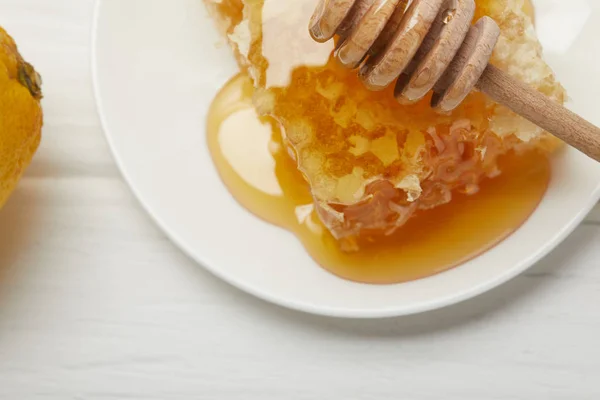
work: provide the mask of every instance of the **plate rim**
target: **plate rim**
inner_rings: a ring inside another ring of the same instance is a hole
[[[92,19],[90,47],[90,65],[93,94],[97,113],[103,134],[109,148],[112,157],[124,181],[139,204],[153,222],[169,239],[175,246],[191,260],[215,276],[234,287],[266,302],[297,311],[315,315],[339,318],[362,319],[375,319],[397,317],[418,314],[443,308],[460,303],[478,296],[500,286],[521,274],[545,257],[569,236],[579,226],[600,200],[600,184],[592,191],[589,204],[578,211],[567,224],[540,248],[498,277],[453,295],[434,299],[429,301],[407,306],[397,306],[375,310],[370,310],[324,306],[316,306],[302,302],[288,300],[279,296],[270,294],[243,282],[217,268],[212,267],[209,261],[194,253],[176,233],[170,229],[143,199],[130,177],[114,145],[105,114],[98,76],[97,51],[98,27],[100,23],[100,11],[103,0],[95,0]]]

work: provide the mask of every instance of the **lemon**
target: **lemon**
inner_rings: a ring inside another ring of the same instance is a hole
[[[43,120],[43,114],[40,102],[42,96],[41,89],[41,79],[39,75],[31,65],[23,60],[13,39],[0,26],[0,207],[2,207],[17,184],[24,171],[31,161],[40,143]]]

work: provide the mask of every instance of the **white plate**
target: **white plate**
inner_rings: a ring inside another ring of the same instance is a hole
[[[205,116],[211,101],[219,89],[237,70],[227,46],[215,46],[220,39],[206,13],[201,0],[100,0],[97,5],[93,43],[93,76],[99,111],[108,141],[123,175],[144,207],[170,238],[195,260],[221,278],[246,291],[274,303],[312,313],[348,317],[381,317],[416,313],[452,304],[484,292],[519,274],[549,252],[577,226],[600,197],[600,166],[571,149],[556,160],[550,188],[540,207],[524,226],[494,249],[455,269],[426,279],[397,285],[373,286],[354,283],[334,277],[316,265],[293,235],[260,221],[239,206],[221,183],[208,153],[205,134]],[[536,2],[539,28],[549,60],[570,92],[574,109],[598,124],[597,99],[600,94],[600,75],[597,68],[600,51],[600,2],[593,0],[540,0]]]

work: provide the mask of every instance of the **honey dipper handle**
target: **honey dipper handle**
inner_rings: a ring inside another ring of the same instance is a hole
[[[594,159],[600,162],[600,129],[584,119],[525,84],[513,78],[504,72],[490,64],[486,68],[477,85],[480,90],[496,102],[505,106],[572,146]]]

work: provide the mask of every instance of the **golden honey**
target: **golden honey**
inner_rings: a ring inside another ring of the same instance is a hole
[[[535,151],[521,155],[507,154],[498,161],[503,172],[500,176],[481,182],[478,195],[457,194],[450,203],[417,214],[391,236],[378,237],[377,241],[361,243],[359,251],[345,253],[316,215],[309,186],[285,150],[276,124],[258,116],[251,103],[252,85],[247,76],[239,75],[230,81],[216,98],[210,110],[208,124],[208,138],[209,148],[218,171],[226,186],[241,205],[260,218],[294,233],[319,265],[342,278],[365,283],[389,284],[422,278],[447,270],[468,260],[493,247],[520,227],[537,207],[545,192],[550,176],[550,168],[547,156]]]
[[[308,35],[307,24],[317,0],[245,0],[224,0],[213,6],[225,27],[243,72],[224,88],[211,107],[209,119],[209,146],[222,179],[239,202],[260,218],[294,232],[315,260],[326,269],[346,279],[371,283],[392,283],[421,278],[453,267],[496,245],[521,225],[534,210],[545,192],[550,174],[548,153],[558,145],[552,137],[475,92],[452,114],[438,115],[429,106],[429,98],[412,105],[398,105],[392,94],[393,87],[379,93],[366,90],[354,72],[341,67],[333,57],[334,43],[316,44]],[[520,77],[560,102],[565,94],[538,53],[535,38],[526,37],[531,20],[527,3],[517,0],[479,0],[477,12],[495,16],[504,32],[498,47],[531,46],[530,75]],[[494,62],[500,66],[508,60],[497,56]]]

